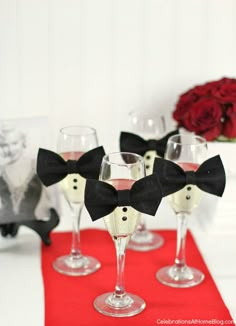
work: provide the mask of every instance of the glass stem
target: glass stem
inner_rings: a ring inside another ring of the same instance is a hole
[[[127,243],[127,237],[119,237],[114,239],[116,251],[117,261],[117,279],[114,294],[117,297],[123,297],[126,293],[124,283],[124,275],[125,259],[125,255]]]
[[[183,268],[185,265],[186,267],[185,249],[187,228],[187,216],[185,213],[181,212],[179,213],[177,213],[177,239],[176,252],[175,265],[179,268]]]
[[[83,206],[83,203],[71,203],[72,217],[72,239],[71,254],[72,258],[78,259],[82,256],[81,252],[80,243],[80,224],[81,214]]]

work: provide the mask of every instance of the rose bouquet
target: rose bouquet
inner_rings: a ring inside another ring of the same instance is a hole
[[[221,80],[209,82],[205,84],[196,86],[183,94],[179,98],[173,113],[173,118],[178,122],[178,126],[186,129],[204,137],[209,141],[215,140],[236,141],[236,79],[230,78],[222,78]]]

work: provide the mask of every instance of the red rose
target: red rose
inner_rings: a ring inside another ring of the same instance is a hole
[[[194,88],[193,90],[194,92],[197,96],[199,98],[203,97],[207,97],[211,95],[212,91],[218,84],[218,82],[216,81],[212,81],[214,82],[209,82],[203,85],[199,85]]]
[[[212,95],[216,98],[222,103],[232,103],[236,102],[236,80],[234,79],[224,78],[220,80],[218,85],[214,87],[213,92],[212,90]]]
[[[232,105],[234,106],[229,107],[226,111],[225,120],[223,126],[223,132],[222,130],[223,135],[229,138],[235,138],[236,136],[236,104]]]
[[[178,121],[180,125],[182,125],[182,121],[184,118],[185,113],[187,113],[195,102],[196,102],[201,98],[210,96],[212,89],[219,83],[217,82],[210,82],[204,85],[199,85],[191,89],[185,93],[181,95],[176,106],[176,110],[173,113],[173,118],[177,121]]]
[[[173,118],[177,121],[178,121],[180,125],[182,124],[182,120],[185,114],[186,113],[187,113],[192,105],[198,98],[192,90],[192,89],[180,96],[179,100],[176,106],[176,110],[173,113]]]
[[[236,79],[230,78],[223,78],[219,80],[206,83],[202,85],[198,85],[188,91],[179,97],[175,110],[173,113],[173,118],[177,121],[179,126],[183,126],[187,129],[203,136],[208,140],[213,140],[222,134],[228,138],[236,138]]]
[[[215,139],[221,135],[222,131],[222,126],[223,125],[219,124],[217,125],[211,129],[206,130],[201,136],[205,138],[207,141],[211,141]]]
[[[222,110],[220,105],[215,99],[206,97],[201,99],[192,105],[190,109],[185,115],[183,121],[182,121],[184,126],[187,130],[195,132],[197,134],[199,134],[206,138],[206,140],[212,140],[216,138],[221,134],[222,128],[221,117],[222,119]]]

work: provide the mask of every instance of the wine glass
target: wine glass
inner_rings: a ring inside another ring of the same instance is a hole
[[[82,209],[84,201],[84,192],[86,180],[79,174],[68,174],[60,183],[60,187],[69,206],[71,213],[73,225],[72,230],[72,245],[70,254],[68,255],[57,258],[53,263],[54,269],[63,274],[74,276],[81,276],[90,274],[99,269],[101,265],[98,260],[90,256],[83,256],[81,252],[80,243],[80,232],[79,228]],[[65,161],[70,160],[78,160],[85,152],[98,146],[97,135],[95,129],[85,126],[69,126],[61,129],[59,133],[57,148],[57,152],[62,156]]]
[[[202,191],[197,186],[188,184],[182,189],[168,196],[170,204],[177,216],[177,235],[176,256],[175,261],[173,266],[168,266],[160,269],[156,274],[157,279],[163,284],[179,288],[188,288],[197,285],[203,281],[205,275],[199,270],[192,267],[188,267],[186,263],[185,252],[187,225],[188,217],[192,212],[193,209],[198,206],[201,199]],[[184,171],[196,171],[201,163],[206,160],[207,154],[207,144],[205,139],[199,136],[196,136],[192,134],[179,134],[169,138],[167,145],[165,157],[167,159],[176,162]]]
[[[116,250],[117,260],[117,281],[114,292],[105,293],[97,297],[94,302],[94,306],[96,310],[105,315],[116,317],[132,316],[138,314],[144,309],[146,305],[143,299],[136,295],[126,292],[124,284],[124,276],[125,254],[127,245],[135,229],[140,217],[140,213],[130,206],[126,207],[118,207],[110,214],[103,217],[106,227],[114,242]],[[118,190],[130,189],[135,181],[145,176],[145,171],[143,158],[136,154],[119,152],[121,153],[113,153],[105,155],[102,162],[99,180],[109,183]]]
[[[166,130],[165,120],[164,116],[154,112],[144,111],[133,111],[129,113],[132,129],[133,133],[134,132],[146,140],[151,139],[160,139],[165,134]],[[146,226],[145,217],[141,215],[140,221],[129,243],[128,248],[133,250],[140,251],[147,251],[159,248],[163,245],[164,241],[163,237],[160,234],[149,231]],[[152,150],[145,152],[144,159],[145,167],[146,171],[146,175],[152,174],[154,161],[157,156],[156,151]]]

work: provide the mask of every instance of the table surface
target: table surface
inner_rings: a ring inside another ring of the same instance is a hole
[[[22,325],[27,326],[44,326],[44,293],[41,270],[40,254],[41,250],[41,242],[37,234],[25,227],[21,227],[18,234],[15,238],[0,238],[0,303],[1,325],[8,326]],[[236,319],[236,229],[233,222],[232,215],[236,210],[232,211],[232,205],[236,205],[232,199],[227,195],[223,205],[219,206],[213,218],[209,212],[214,208],[215,203],[209,206],[209,201],[204,209],[204,206],[200,207],[201,213],[198,211],[189,218],[189,228],[192,232],[199,248],[212,275],[225,303],[229,310],[234,320]],[[158,211],[156,217],[145,217],[148,229],[175,229],[176,225],[174,213],[170,208],[167,200],[164,198]],[[55,232],[71,230],[71,221],[69,211],[67,205],[62,205],[60,210],[61,220]],[[88,228],[99,228],[106,229],[102,219],[93,223],[84,207],[82,214],[81,223],[81,229]],[[208,220],[208,224],[201,222],[202,215]],[[230,214],[227,213],[227,209],[230,204]],[[218,217],[223,214],[226,215]]]

